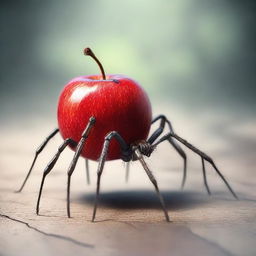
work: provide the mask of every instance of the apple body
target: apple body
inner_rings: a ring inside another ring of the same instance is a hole
[[[85,128],[91,116],[96,117],[96,122],[91,130],[82,152],[81,156],[91,160],[98,160],[102,150],[105,136],[112,131],[117,131],[122,137],[128,145],[142,140],[146,140],[149,132],[152,118],[151,104],[147,95],[137,82],[123,75],[107,75],[104,81],[100,75],[94,75],[90,76],[82,76],[72,79],[63,89],[59,98],[58,107],[58,121],[59,129],[63,139],[71,138],[78,143]],[[110,144],[107,160],[121,159],[121,152],[120,147],[117,141],[113,139]]]

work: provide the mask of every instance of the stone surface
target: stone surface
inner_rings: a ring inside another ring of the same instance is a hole
[[[95,223],[91,222],[95,189],[97,163],[90,161],[91,185],[87,185],[83,158],[80,160],[72,178],[71,193],[71,219],[66,218],[66,171],[74,153],[67,149],[60,158],[54,169],[47,178],[42,196],[39,217],[34,212],[43,169],[61,142],[61,138],[57,136],[50,143],[38,159],[31,177],[22,193],[14,193],[21,183],[32,160],[35,148],[53,127],[52,123],[39,120],[32,120],[22,123],[18,128],[11,126],[1,128],[2,141],[0,147],[1,156],[0,161],[0,223],[0,255],[149,255],[256,255],[256,211],[255,170],[256,122],[252,120],[240,120],[212,114],[210,118],[200,115],[192,120],[188,116],[175,112],[173,123],[177,133],[211,155],[240,198],[239,202],[235,200],[210,165],[206,163],[208,180],[213,196],[208,196],[202,182],[201,158],[186,150],[189,159],[187,182],[184,191],[180,190],[182,174],[182,161],[174,150],[166,143],[160,146],[151,158],[147,160],[157,179],[168,209],[172,222],[166,223],[153,187],[143,170],[137,162],[132,163],[129,182],[125,184],[125,170],[122,161],[107,162],[103,175],[100,200]]]

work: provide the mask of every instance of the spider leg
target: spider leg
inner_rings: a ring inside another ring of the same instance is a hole
[[[77,143],[71,139],[69,138],[65,140],[64,141],[59,147],[57,152],[53,157],[50,162],[49,162],[44,170],[39,192],[38,197],[36,209],[36,213],[38,216],[39,212],[39,208],[41,196],[45,179],[47,175],[48,175],[55,165],[60,155],[67,146],[71,144],[74,145],[78,144]]]
[[[217,173],[221,178],[233,196],[237,199],[239,198],[237,196],[225,178],[219,170],[212,159],[213,158],[211,158],[203,152],[185,140],[174,133],[172,133],[170,132],[157,141],[153,146],[155,147],[162,142],[169,139],[171,137],[175,138],[175,139],[183,144],[197,154],[202,158],[203,171],[206,188],[209,194],[209,189],[207,183],[205,175],[205,171],[204,160],[210,163]]]
[[[147,142],[151,144],[153,144],[157,138],[161,135],[165,127],[166,122],[168,126],[171,133],[174,133],[174,131],[170,121],[163,115],[160,115],[158,116],[152,120],[152,124],[159,120],[160,120],[160,125],[158,129],[151,135]],[[183,175],[181,187],[183,189],[185,184],[187,173],[187,158],[186,154],[183,150],[175,141],[171,136],[168,140],[169,142],[174,148],[177,152],[183,159]]]
[[[86,174],[87,180],[87,184],[90,185],[90,180],[89,165],[89,160],[87,159],[85,159],[85,164]]]
[[[137,150],[139,149],[135,150],[135,154],[138,159],[142,165],[148,176],[150,180],[154,186],[158,197],[160,201],[162,208],[164,212],[165,217],[167,222],[170,222],[169,216],[162,196],[160,193],[157,182],[153,174],[150,170],[143,157],[139,150]]]
[[[35,155],[30,168],[19,190],[15,191],[17,192],[21,192],[27,181],[31,173],[38,156],[43,150],[44,148],[47,144],[59,131],[59,129],[57,128],[53,130],[45,139],[42,143],[37,149],[35,153]]]
[[[160,115],[158,116],[152,120],[151,124],[155,123],[156,121],[160,120],[160,124],[156,131],[153,133],[147,141],[148,143],[153,144],[156,139],[161,135],[165,127],[166,121],[167,120],[165,116],[164,115]]]
[[[175,148],[178,153],[183,159],[183,175],[181,187],[183,190],[186,181],[187,173],[187,157],[185,153],[179,145],[171,138],[167,141],[169,141],[171,145]]]
[[[203,176],[204,184],[206,188],[208,195],[211,195],[211,192],[208,185],[206,175],[205,166],[204,159],[205,158],[201,157],[202,164]]]
[[[130,162],[126,162],[125,164],[125,168],[126,172],[125,179],[126,183],[128,183],[130,170]]]
[[[102,152],[100,157],[99,162],[97,173],[97,183],[96,194],[95,198],[93,214],[92,218],[92,222],[95,220],[98,203],[100,189],[100,185],[101,177],[104,167],[105,162],[107,157],[110,141],[114,138],[117,140],[120,145],[122,153],[125,154],[123,153],[129,152],[129,147],[121,136],[115,131],[111,131],[105,138],[105,140],[103,146]]]
[[[92,128],[96,120],[94,117],[91,117],[85,129],[82,134],[81,138],[78,144],[77,145],[75,153],[68,170],[67,175],[68,173],[67,188],[67,214],[70,219],[70,188],[71,178],[79,157],[81,153],[85,143]]]

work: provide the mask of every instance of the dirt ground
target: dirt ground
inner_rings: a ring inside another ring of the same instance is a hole
[[[17,130],[17,125],[1,127],[0,164],[0,224],[0,256],[25,255],[141,255],[256,255],[256,202],[255,177],[256,121],[243,119],[238,122],[236,117],[219,116],[210,118],[204,114],[192,119],[184,114],[181,118],[177,112],[174,116],[174,126],[178,134],[194,144],[214,158],[217,165],[238,195],[240,200],[235,200],[210,165],[206,164],[208,180],[212,195],[208,197],[203,181],[200,157],[184,148],[188,156],[188,176],[184,190],[180,189],[182,174],[182,161],[168,143],[163,143],[147,162],[155,175],[169,212],[171,223],[166,222],[153,187],[139,163],[132,162],[129,181],[125,183],[125,168],[121,161],[108,162],[104,170],[99,205],[95,222],[91,223],[95,191],[97,162],[90,162],[91,185],[87,185],[84,160],[80,159],[72,178],[71,191],[71,219],[66,217],[66,188],[67,178],[66,171],[74,153],[67,149],[60,158],[54,169],[47,178],[42,196],[39,217],[34,212],[43,169],[56,151],[61,142],[59,135],[54,138],[39,157],[31,177],[22,193],[13,193],[21,184],[32,160],[35,149],[54,126],[51,122],[46,123],[41,120],[32,120],[23,124]]]

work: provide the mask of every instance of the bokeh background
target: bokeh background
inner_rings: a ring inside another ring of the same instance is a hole
[[[171,252],[175,255],[187,255],[192,251],[197,255],[255,255],[256,141],[256,0],[250,0],[108,0],[0,0],[0,176],[0,214],[8,214],[12,217],[26,221],[31,225],[54,236],[64,235],[95,246],[93,255],[156,255],[165,255]],[[124,167],[120,160],[105,164],[104,181],[101,188],[101,202],[97,218],[103,222],[90,223],[95,191],[97,162],[90,162],[91,174],[91,186],[86,185],[83,159],[79,159],[72,181],[72,219],[66,219],[65,207],[66,171],[74,154],[71,150],[64,151],[45,185],[41,206],[42,216],[35,215],[34,209],[43,170],[61,143],[60,135],[55,137],[39,157],[29,181],[21,194],[12,192],[20,186],[31,163],[35,149],[46,135],[57,125],[56,110],[59,94],[65,84],[73,77],[99,73],[98,67],[91,58],[83,56],[83,48],[90,46],[104,65],[106,73],[116,73],[125,74],[137,80],[147,91],[152,102],[154,116],[163,113],[169,117],[177,134],[186,139],[211,156],[241,200],[234,200],[221,180],[210,166],[206,165],[208,182],[214,196],[208,198],[203,184],[201,164],[201,159],[183,146],[188,158],[188,176],[184,191],[180,190],[182,175],[182,160],[167,142],[162,144],[147,161],[158,182],[174,222],[170,225],[161,222],[163,217],[151,184],[137,162],[132,163],[129,184],[124,183]],[[0,236],[0,255],[81,255],[81,247],[37,234],[18,223],[6,219],[1,223]],[[85,247],[83,255],[90,255]]]
[[[75,76],[99,73],[98,68],[92,60],[82,55],[82,49],[86,46],[90,46],[101,60],[107,73],[119,73],[128,75],[139,81],[148,92],[154,104],[161,102],[169,102],[186,111],[195,111],[191,114],[214,109],[219,112],[240,113],[242,118],[255,115],[256,106],[255,95],[256,67],[255,1],[223,0],[206,1],[202,0],[116,1],[89,1],[83,0],[67,1],[31,0],[21,1],[3,1],[0,8],[1,44],[1,67],[0,88],[1,120],[6,122],[15,121],[18,116],[24,118],[36,115],[42,118],[55,118],[56,104],[60,91],[65,83]]]
[[[255,168],[256,136],[256,86],[256,33],[256,2],[251,0],[240,1],[236,0],[222,0],[206,1],[202,0],[114,1],[57,0],[53,1],[47,0],[7,1],[1,1],[0,15],[1,37],[0,115],[2,134],[5,139],[2,143],[3,149],[20,143],[20,151],[32,152],[44,136],[57,125],[56,112],[58,97],[64,85],[73,77],[99,73],[99,69],[92,59],[83,55],[83,47],[91,47],[104,65],[106,73],[126,74],[139,82],[147,91],[152,102],[154,116],[161,113],[166,114],[173,123],[177,133],[221,161],[226,159],[228,172],[240,179],[247,181],[256,176]],[[8,133],[12,134],[12,142]],[[40,134],[34,133],[41,129]],[[177,163],[180,169],[180,159]]]

